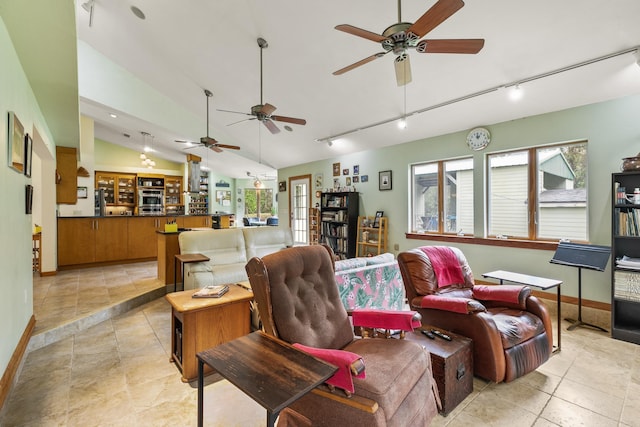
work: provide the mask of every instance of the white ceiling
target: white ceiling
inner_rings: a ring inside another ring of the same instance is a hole
[[[222,143],[241,146],[240,152],[218,154],[200,147],[190,151],[203,157],[214,171],[233,177],[246,177],[246,172],[267,173],[267,165],[276,169],[378,147],[392,145],[636,93],[640,93],[640,69],[631,53],[520,85],[526,95],[518,102],[511,101],[506,88],[409,117],[407,130],[399,130],[394,121],[345,135],[331,146],[315,141],[404,115],[405,87],[396,86],[392,53],[337,77],[332,72],[382,50],[376,43],[335,30],[337,24],[350,24],[379,34],[399,18],[395,0],[327,0],[320,2],[285,0],[184,1],[152,0],[95,0],[92,27],[80,0],[76,6],[78,38],[146,83],[197,118],[193,123],[180,122],[179,118],[154,123],[119,110],[117,120],[107,115],[115,109],[87,97],[80,83],[80,112],[95,119],[95,137],[139,149],[141,142],[140,131],[152,133],[158,156],[184,162],[184,147],[173,141],[177,139],[197,140],[206,133],[206,88],[214,92],[210,102],[210,135]],[[513,84],[528,78],[640,45],[640,2],[636,0],[549,0],[527,1],[505,0],[467,0],[464,7],[426,36],[426,38],[485,38],[485,46],[477,55],[423,54],[410,51],[413,80],[406,88],[406,112],[419,111],[488,89]],[[270,46],[264,50],[264,102],[278,106],[274,114],[307,119],[307,126],[291,125],[291,133],[278,123],[282,132],[273,136],[256,120],[229,125],[247,116],[217,111],[223,109],[248,113],[253,105],[260,103],[260,85],[258,36],[266,39]],[[402,21],[415,22],[436,0],[405,0],[402,4]],[[142,21],[129,10],[134,3],[147,17]],[[116,92],[124,89],[111,87],[103,89]]]

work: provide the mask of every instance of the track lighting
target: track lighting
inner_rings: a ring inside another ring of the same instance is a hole
[[[520,85],[521,84],[516,84],[516,85],[512,87],[510,92],[509,93],[509,98],[513,101],[517,101],[521,99],[523,95],[523,91]]]
[[[401,129],[405,129],[407,126],[406,118],[403,116],[398,122],[398,128]]]

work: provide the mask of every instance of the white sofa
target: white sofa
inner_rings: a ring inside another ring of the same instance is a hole
[[[256,227],[221,229],[210,229],[181,232],[178,238],[181,254],[187,254],[200,253],[210,258],[209,262],[195,263],[184,264],[184,290],[197,289],[206,286],[244,281],[248,280],[245,268],[247,261],[255,256],[261,257],[265,255],[293,245],[292,233],[290,228],[283,226],[271,226],[267,227]]]

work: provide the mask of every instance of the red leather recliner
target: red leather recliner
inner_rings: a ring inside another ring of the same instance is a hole
[[[473,275],[464,255],[458,248],[450,247],[462,271],[463,283],[454,283],[447,286],[440,286],[428,254],[428,246],[403,252],[397,256],[410,307],[422,314],[422,324],[430,325],[468,337],[473,340],[474,375],[495,382],[509,382],[534,370],[549,358],[553,347],[552,326],[548,311],[542,302],[530,293],[530,288],[523,286],[476,286]],[[442,246],[434,246],[433,248],[449,248]]]

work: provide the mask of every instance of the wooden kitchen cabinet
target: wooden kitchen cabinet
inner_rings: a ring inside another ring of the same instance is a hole
[[[77,204],[77,157],[76,148],[56,146],[56,202],[59,204]]]
[[[200,216],[191,215],[182,217],[182,226],[178,220],[178,224],[180,228],[212,228],[211,216],[207,215]]]
[[[136,202],[136,175],[130,174],[118,174],[111,172],[104,172],[96,171],[95,176],[95,189],[105,189],[105,200],[108,206],[125,206],[133,208]]]
[[[58,267],[112,261],[125,260],[128,256],[128,233],[127,218],[123,217],[103,218],[90,218],[58,218]]]
[[[164,230],[164,225],[167,219],[165,216],[159,217],[154,216],[152,217],[131,217],[127,219],[128,225],[128,259],[135,259],[157,257],[157,240],[156,231],[160,230]]]

